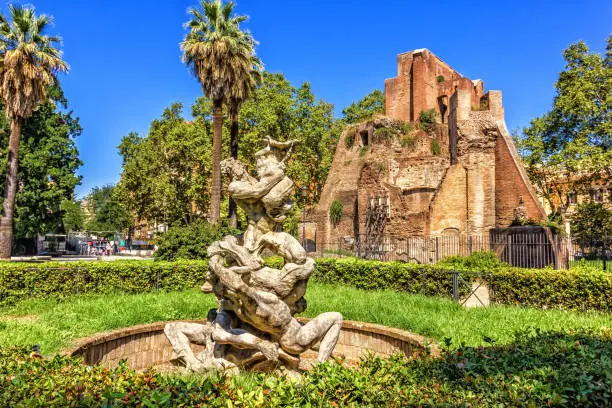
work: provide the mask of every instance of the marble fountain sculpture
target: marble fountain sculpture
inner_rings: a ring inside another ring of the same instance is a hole
[[[252,177],[240,161],[229,159],[221,163],[222,171],[229,179],[229,192],[237,204],[247,214],[248,226],[241,237],[228,236],[208,247],[209,265],[207,280],[202,289],[206,293],[214,293],[218,301],[218,309],[209,311],[206,323],[174,322],[166,324],[164,331],[173,348],[172,359],[197,372],[218,369],[251,369],[265,371],[279,369],[297,373],[300,362],[300,355],[309,349],[318,349],[317,361],[324,362],[330,357],[338,340],[343,322],[342,314],[335,312],[325,312],[303,325],[293,316],[306,309],[305,293],[308,280],[315,267],[315,262],[293,236],[278,229],[292,207],[291,196],[294,184],[285,174],[286,163],[297,141],[280,142],[267,138],[265,147],[255,154],[257,178]],[[264,250],[284,258],[285,263],[281,270],[265,266],[262,256]],[[191,348],[192,343],[205,347],[197,356]]]

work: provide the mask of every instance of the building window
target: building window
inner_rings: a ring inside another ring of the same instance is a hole
[[[601,203],[602,201],[602,191],[599,189],[594,189],[593,191],[592,189],[591,195],[592,201],[596,203]]]
[[[570,192],[568,195],[568,201],[569,205],[573,205],[577,204],[577,196],[575,192]]]

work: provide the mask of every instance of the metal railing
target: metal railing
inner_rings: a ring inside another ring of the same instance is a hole
[[[309,244],[307,248],[313,257],[354,257],[374,260],[412,262],[422,264],[433,264],[445,258],[453,256],[468,256],[479,251],[492,251],[503,261],[516,267],[529,268],[540,268],[551,267],[555,269],[566,269],[578,265],[586,265],[607,269],[607,260],[612,254],[608,246],[605,251],[600,247],[586,247],[566,237],[561,237],[548,231],[539,231],[528,233],[507,233],[500,230],[485,235],[412,237],[382,236],[374,244],[364,236],[337,239],[331,242],[316,242],[308,240]]]

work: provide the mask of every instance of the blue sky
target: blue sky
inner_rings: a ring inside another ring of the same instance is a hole
[[[396,54],[419,48],[428,48],[465,76],[484,79],[486,89],[502,89],[508,128],[521,128],[550,108],[556,77],[563,68],[562,49],[581,38],[594,50],[602,52],[608,35],[612,32],[612,1],[488,1],[482,2],[325,0],[238,0],[237,12],[251,16],[246,25],[260,44],[257,51],[268,70],[283,73],[295,86],[307,80],[318,97],[334,104],[337,111],[376,88],[384,89],[384,79],[396,76]],[[84,130],[77,142],[84,165],[81,169],[83,184],[77,188],[77,196],[84,196],[93,186],[117,182],[122,165],[116,147],[123,136],[133,130],[145,135],[151,122],[173,101],[182,101],[188,108],[202,90],[181,62],[179,44],[184,34],[183,24],[187,18],[186,11],[196,0],[104,0],[39,0],[34,3],[39,12],[53,15],[56,21],[53,31],[64,38],[65,59],[71,66],[71,73],[61,80],[71,108],[80,119]]]

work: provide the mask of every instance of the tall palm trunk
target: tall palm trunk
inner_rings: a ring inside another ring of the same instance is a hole
[[[220,170],[221,152],[222,130],[223,121],[222,104],[222,99],[218,99],[213,102],[214,111],[213,112],[213,124],[212,169],[211,203],[210,216],[210,222],[215,225],[219,223],[220,213],[221,189],[221,174]]]
[[[235,106],[230,107],[230,118],[231,122],[230,131],[230,156],[235,159],[239,158],[238,157],[238,108]],[[234,200],[230,196],[229,203],[229,218],[231,227],[236,228],[237,226],[237,206]]]
[[[2,211],[0,219],[0,259],[10,259],[12,247],[13,235],[13,219],[14,207],[18,181],[18,156],[20,144],[22,118],[16,118],[11,121],[11,127],[8,150],[8,159],[6,177],[6,182],[4,191]]]

